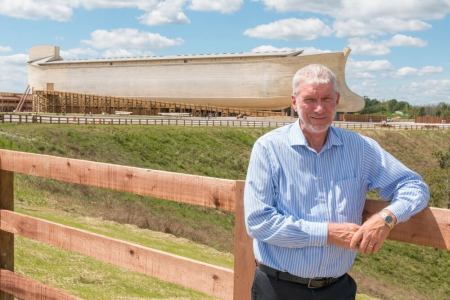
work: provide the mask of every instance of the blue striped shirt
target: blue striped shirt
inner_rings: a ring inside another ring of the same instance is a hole
[[[306,278],[321,277],[339,277],[350,269],[357,254],[350,250],[327,244],[327,223],[340,223],[347,222],[361,224],[366,192],[372,189],[378,190],[380,195],[390,203],[387,208],[397,217],[398,222],[403,222],[427,206],[429,195],[428,188],[419,175],[409,169],[379,146],[374,140],[356,133],[337,128],[330,127],[325,145],[318,153],[309,146],[299,126],[298,122],[273,130],[258,139],[253,148],[248,169],[244,198],[245,220],[248,233],[254,239],[253,246],[255,257],[258,261],[273,268]]]

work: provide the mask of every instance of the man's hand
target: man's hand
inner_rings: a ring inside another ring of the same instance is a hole
[[[350,243],[355,233],[360,229],[359,225],[351,223],[328,223],[328,244],[332,244],[344,248],[351,249]]]
[[[384,221],[378,214],[373,214],[367,221],[363,223],[359,229],[354,235],[351,241],[350,245],[351,249],[356,250],[363,254],[370,254],[378,252],[390,232],[390,228],[386,225]]]

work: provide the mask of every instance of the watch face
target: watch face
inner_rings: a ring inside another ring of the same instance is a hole
[[[392,217],[388,215],[388,216],[385,217],[385,221],[390,224],[391,223],[393,222],[393,218]]]

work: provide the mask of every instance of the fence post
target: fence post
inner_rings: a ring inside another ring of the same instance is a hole
[[[251,299],[251,287],[256,266],[252,246],[252,239],[247,234],[244,221],[244,202],[243,204],[244,188],[245,182],[241,180],[236,180],[235,201],[235,218],[234,241],[234,283],[233,300],[247,300]]]
[[[14,271],[14,235],[8,232],[0,231],[0,268],[5,269],[10,271]],[[13,172],[0,170],[0,209],[10,210],[14,210],[13,182]],[[6,293],[0,291],[0,300],[13,300],[14,297]]]

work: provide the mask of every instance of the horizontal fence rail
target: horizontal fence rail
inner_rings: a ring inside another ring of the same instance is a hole
[[[19,235],[92,257],[110,263],[200,291],[223,299],[250,300],[250,289],[255,267],[251,239],[246,233],[244,222],[243,201],[244,181],[222,179],[160,171],[53,156],[5,150],[0,150],[0,267],[6,279],[16,275],[11,274],[13,263],[13,241],[10,236]],[[145,247],[13,212],[13,173],[38,176],[70,183],[80,184],[157,197],[178,202],[210,207],[235,213],[234,270],[215,266]],[[427,208],[406,222],[394,227],[388,239],[450,250],[450,210],[435,208]],[[8,286],[0,285],[0,291],[9,292],[15,288],[16,296],[20,297],[20,291],[40,294],[43,299],[51,299],[38,283],[33,291],[29,290],[26,279],[8,280]],[[387,202],[367,200],[364,209],[364,218],[368,218],[386,206]]]
[[[225,119],[205,118],[157,118],[128,117],[112,116],[63,116],[41,115],[4,114],[0,116],[0,122],[5,123],[28,123],[51,124],[65,124],[88,125],[163,125],[186,126],[195,127],[195,126],[226,127],[270,128],[275,128],[290,124],[291,122],[268,120]],[[446,130],[450,129],[450,124],[432,124],[390,123],[352,122],[333,122],[333,126],[341,128],[352,129],[371,129],[394,130]]]
[[[390,233],[388,239],[403,242],[443,249],[450,250],[450,210],[439,208],[426,208],[406,222],[397,224]],[[364,208],[363,217],[366,219],[378,212],[388,205],[383,201],[367,200]]]
[[[0,288],[1,290],[21,299],[37,299],[60,300],[81,300],[80,298],[67,294],[57,289],[52,288],[44,285],[39,282],[34,280],[17,274],[11,271],[3,269],[0,269]]]
[[[234,211],[234,205],[235,181],[195,175],[185,174],[109,164],[76,159],[37,154],[6,150],[0,150],[1,170],[48,178],[70,183],[80,184],[126,192],[180,202],[229,211]]]
[[[204,263],[156,250],[77,229],[5,210],[0,210],[1,230],[9,232],[64,249],[72,251],[92,257],[102,261],[126,268],[131,271],[138,272],[212,295],[222,298],[226,298],[233,294],[233,271],[228,269]]]

